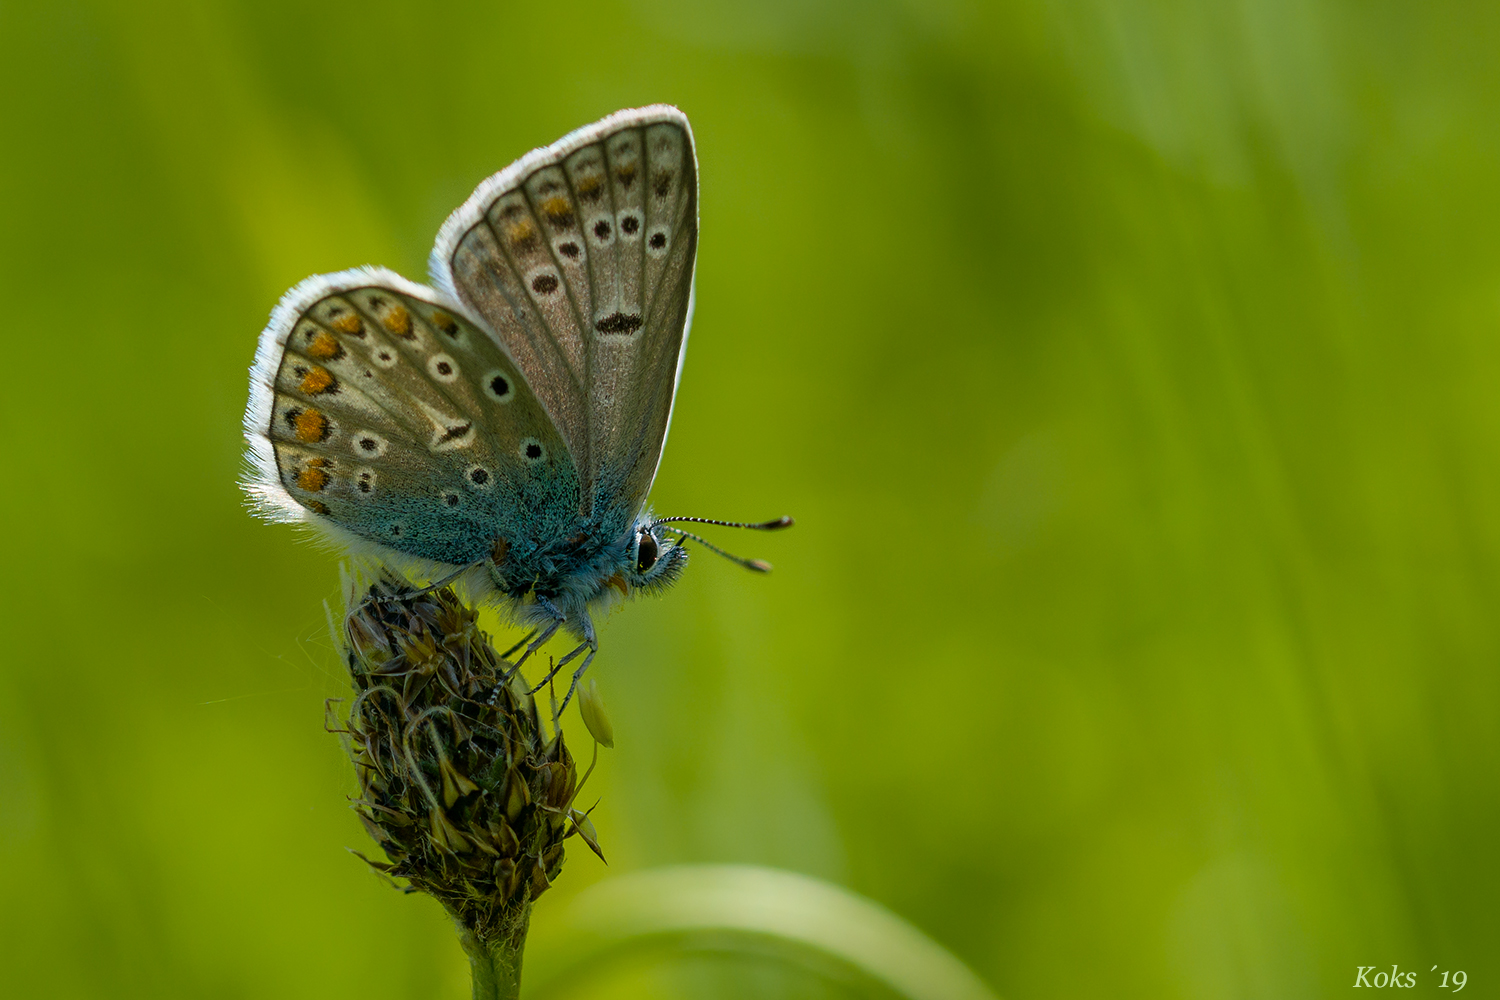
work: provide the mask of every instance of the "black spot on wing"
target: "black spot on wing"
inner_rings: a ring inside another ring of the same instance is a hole
[[[642,326],[643,321],[641,316],[617,312],[596,321],[595,325],[597,332],[605,334],[632,334]]]

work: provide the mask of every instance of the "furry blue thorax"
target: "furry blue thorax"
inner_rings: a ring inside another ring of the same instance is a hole
[[[539,544],[497,542],[486,567],[491,581],[507,600],[518,621],[543,626],[554,620],[553,608],[564,617],[568,630],[582,638],[592,629],[584,623],[589,606],[602,606],[615,599],[659,592],[677,580],[689,556],[682,544],[663,545],[648,510],[637,517],[629,529],[609,539],[580,520],[580,530],[570,536]]]

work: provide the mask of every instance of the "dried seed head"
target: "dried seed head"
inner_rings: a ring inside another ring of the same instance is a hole
[[[577,833],[597,852],[592,826],[572,806],[579,785],[576,768],[559,732],[549,735],[521,676],[506,681],[509,665],[499,658],[477,626],[475,612],[460,601],[450,587],[402,598],[411,588],[390,578],[354,590],[343,626],[343,650],[356,691],[344,731],[361,790],[354,808],[389,860],[372,867],[438,899],[464,929],[482,941],[521,941],[532,901],[558,877],[563,859],[563,840]]]

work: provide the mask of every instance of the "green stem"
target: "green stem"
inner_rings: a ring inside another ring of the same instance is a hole
[[[519,997],[522,962],[528,921],[523,917],[509,933],[503,933],[490,940],[482,940],[469,929],[460,927],[461,944],[471,963],[473,1000],[515,1000]]]

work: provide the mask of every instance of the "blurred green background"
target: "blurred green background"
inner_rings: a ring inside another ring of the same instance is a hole
[[[608,874],[683,861],[756,861],[829,878],[882,902],[964,958],[1005,997],[1298,998],[1343,994],[1361,965],[1419,971],[1419,993],[1439,993],[1432,967],[1467,970],[1469,996],[1499,996],[1500,511],[1500,8],[1487,4],[1245,0],[600,2],[551,4],[0,2],[0,279],[7,310],[3,420],[4,638],[0,646],[0,991],[12,997],[457,998],[468,995],[464,960],[437,906],[390,892],[343,850],[368,844],[346,802],[351,771],[322,724],[323,699],[345,692],[320,603],[336,593],[336,557],[243,509],[239,423],[256,335],[280,292],[307,274],[378,262],[420,279],[436,228],[479,180],[523,152],[622,106],[671,101],[692,116],[702,166],[697,322],[654,504],[667,513],[756,518],[796,514],[794,532],[724,540],[778,564],[768,579],[701,555],[675,591],[610,618],[596,670],[620,740],[594,778],[609,869],[580,848],[535,918]],[[660,961],[594,985],[598,996],[826,996],[839,988],[762,962]]]

